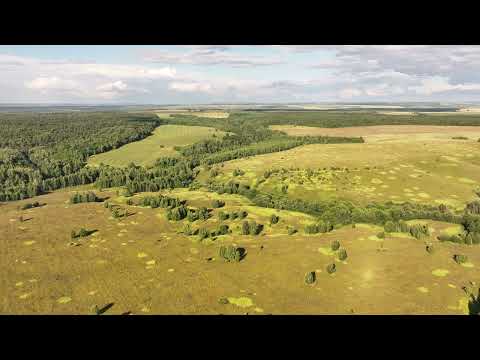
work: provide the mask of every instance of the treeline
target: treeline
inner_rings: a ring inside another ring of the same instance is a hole
[[[0,114],[0,184],[0,201],[18,200],[38,195],[59,188],[81,185],[94,182],[99,174],[98,170],[85,168],[86,162],[89,156],[116,148],[133,141],[138,141],[148,136],[161,122],[154,114],[134,114],[118,112],[80,112],[78,113],[16,113]]]
[[[188,187],[193,181],[197,175],[198,171],[192,162],[176,158],[162,158],[157,161],[152,168],[146,168],[132,164],[125,168],[118,168],[104,165],[98,168],[99,174],[94,185],[99,188],[105,188],[125,186],[130,193],[145,192],[156,192],[163,189],[171,189],[181,187]]]
[[[180,148],[179,150],[182,155],[197,165],[202,164],[209,165],[225,161],[262,154],[287,150],[301,145],[318,143],[322,144],[331,143],[341,143],[364,142],[363,138],[341,137],[309,136],[303,137],[291,137],[281,132],[269,129],[268,126],[261,121],[254,120],[248,113],[234,113],[229,118],[212,121],[192,116],[182,115],[177,115],[165,121],[171,124],[198,126],[207,126],[214,127],[228,133],[220,140],[214,139],[204,140],[191,145]]]

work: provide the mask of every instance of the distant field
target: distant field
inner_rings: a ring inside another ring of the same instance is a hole
[[[173,149],[174,146],[182,146],[187,145],[216,136],[223,136],[224,133],[215,129],[206,127],[175,125],[163,125],[154,130],[153,135],[141,141],[130,143],[115,150],[92,156],[87,163],[92,166],[96,166],[102,163],[121,167],[126,166],[132,162],[138,165],[142,165],[146,166],[151,165],[160,157],[173,156],[178,156],[178,152]]]
[[[270,129],[282,131],[292,136],[313,136],[317,135],[340,136],[362,136],[368,142],[389,142],[393,141],[400,142],[425,141],[442,140],[451,140],[452,137],[459,136],[464,136],[475,141],[480,138],[480,126],[444,126],[422,125],[394,125],[335,128],[325,128],[304,126],[286,125],[271,125]]]
[[[306,200],[336,198],[346,198],[356,202],[381,201],[412,201],[427,204],[445,204],[454,209],[462,209],[466,202],[477,198],[473,191],[480,187],[480,142],[447,139],[443,141],[377,142],[362,144],[342,144],[308,145],[285,151],[226,162],[224,166],[219,168],[221,173],[217,181],[226,182],[233,179],[258,187],[261,191],[280,192],[283,184],[288,185],[288,195],[295,198],[301,198]],[[267,169],[285,169],[286,173],[274,174],[264,181],[259,183]],[[246,171],[244,175],[234,177],[232,171],[237,168]],[[315,172],[309,176],[306,169],[310,169]],[[339,131],[343,129],[331,129]]]

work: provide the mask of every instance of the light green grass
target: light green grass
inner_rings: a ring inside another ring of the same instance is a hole
[[[214,135],[218,137],[223,137],[224,133],[213,128],[193,126],[171,125],[163,125],[154,130],[153,135],[142,140],[125,145],[117,149],[90,157],[88,164],[92,166],[97,166],[101,163],[113,166],[122,167],[126,166],[132,162],[137,165],[148,166],[153,164],[156,159],[163,157],[179,156],[178,152],[173,149],[174,146],[185,146],[205,139],[212,138]]]

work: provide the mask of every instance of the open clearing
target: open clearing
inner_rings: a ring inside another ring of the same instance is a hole
[[[108,165],[122,167],[127,166],[132,162],[138,165],[148,166],[153,164],[155,160],[161,157],[168,157],[177,156],[178,152],[174,150],[174,146],[182,146],[192,144],[201,140],[216,137],[223,137],[224,133],[216,129],[207,127],[176,125],[163,125],[156,128],[152,135],[143,140],[127,144],[117,149],[90,157],[88,164],[94,166],[104,163]]]
[[[342,144],[308,145],[281,152],[255,156],[226,162],[224,166],[219,168],[220,172],[217,181],[226,182],[232,179],[258,187],[260,191],[280,192],[283,185],[288,185],[288,196],[308,200],[334,198],[343,198],[365,203],[371,201],[410,201],[428,204],[445,204],[453,209],[463,209],[466,202],[477,198],[473,190],[480,188],[480,143],[476,141],[457,140],[429,141],[410,141],[408,135],[404,135],[404,141],[391,142],[377,142],[362,144]],[[259,183],[267,169],[282,169],[286,172],[274,174],[264,181]],[[246,171],[244,175],[233,177],[233,171],[238,168]],[[306,169],[310,169],[315,172],[308,177]],[[339,133],[343,129],[330,129]],[[404,142],[409,140],[407,147]]]
[[[452,137],[459,136],[463,136],[467,137],[472,141],[477,141],[480,137],[480,127],[474,126],[453,126],[411,125],[393,125],[373,126],[334,128],[323,128],[303,126],[298,126],[272,125],[270,129],[282,131],[292,136],[348,136],[352,137],[361,136],[369,143],[374,142],[405,142],[428,141],[450,141]]]
[[[461,288],[480,278],[480,255],[476,246],[440,243],[433,236],[426,240],[435,244],[435,254],[425,252],[425,242],[405,236],[388,236],[383,241],[375,236],[381,228],[377,226],[359,224],[354,228],[347,226],[327,234],[305,235],[300,226],[312,220],[308,215],[249,206],[240,196],[224,196],[226,204],[223,209],[214,209],[212,218],[193,226],[217,227],[219,223],[216,212],[244,208],[250,213],[247,217],[265,225],[264,236],[239,236],[240,221],[225,221],[233,230],[233,234],[220,236],[214,241],[199,242],[178,232],[186,221],[170,222],[165,219],[165,210],[130,206],[131,215],[124,220],[114,220],[101,203],[66,205],[71,192],[61,191],[31,199],[48,205],[25,211],[17,210],[25,201],[3,204],[0,222],[0,259],[2,270],[0,313],[31,314],[93,314],[95,306],[114,304],[105,314],[351,314],[468,314],[468,298]],[[226,263],[217,259],[220,244],[235,244],[246,249],[248,255],[240,263]],[[178,195],[199,205],[217,194],[176,189]],[[79,241],[80,246],[70,246],[70,230],[82,227],[98,230],[94,234]],[[339,261],[330,247],[331,240],[338,240],[348,253],[347,261]],[[456,252],[468,255],[471,267],[459,266],[451,259]],[[316,271],[317,281],[312,285],[305,285],[304,278],[307,271]],[[438,233],[452,225],[429,221],[430,226]],[[280,222],[274,225],[267,224],[270,213],[279,214]],[[324,268],[333,261],[337,266],[337,272],[330,276]],[[298,226],[299,233],[289,236],[286,232],[286,225]],[[113,192],[104,192],[100,196],[111,196],[110,202],[117,202]],[[29,220],[22,223],[15,221],[21,214]],[[25,241],[35,242],[26,247]]]

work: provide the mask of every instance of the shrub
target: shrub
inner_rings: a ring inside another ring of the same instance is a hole
[[[225,246],[221,246],[219,250],[219,256],[228,262],[239,262],[244,256],[244,252],[246,251],[242,248],[237,248],[231,245],[230,245],[226,247]]]
[[[248,212],[244,211],[242,211],[238,214],[240,219],[243,219],[247,217],[248,216]]]
[[[212,201],[212,207],[215,208],[220,208],[224,206],[225,204],[225,202],[224,201],[215,199],[215,200]]]
[[[401,220],[400,220],[398,224],[399,231],[401,232],[408,233],[409,231],[409,227],[407,223],[405,221]]]
[[[314,234],[318,233],[318,226],[315,224],[309,224],[305,226],[304,231],[307,234]]]
[[[284,184],[283,184],[281,188],[281,192],[284,194],[287,194],[288,190],[288,185]]]
[[[397,232],[399,229],[398,223],[394,223],[393,221],[387,221],[384,226],[384,231],[388,233]]]
[[[221,210],[218,214],[218,217],[220,221],[224,221],[228,219],[229,218],[229,214],[222,211]]]
[[[242,224],[242,235],[249,235],[250,233],[250,227],[248,221],[244,221]]]
[[[418,239],[429,235],[429,230],[427,225],[417,224],[415,224],[411,226],[410,225],[409,234]]]
[[[385,238],[385,232],[381,232],[376,235],[378,237],[376,238],[383,239]]]
[[[229,233],[229,226],[225,224],[222,224],[217,231],[217,234],[220,235],[224,235]]]
[[[288,235],[292,235],[296,233],[297,233],[297,229],[296,229],[292,227],[288,227],[287,229]]]
[[[245,174],[244,171],[243,171],[240,169],[234,169],[233,174],[234,177],[243,175]]]
[[[198,232],[199,241],[207,238],[210,236],[210,233],[208,229],[204,228],[200,228]]]
[[[317,226],[318,232],[322,233],[326,233],[332,231],[334,228],[333,224],[332,224],[328,221],[322,221],[322,220],[318,222]]]
[[[274,214],[272,214],[270,218],[270,224],[277,224],[279,221],[279,216],[278,216]]]
[[[339,250],[338,255],[338,259],[342,261],[346,260],[348,256],[346,250],[347,249],[342,248],[340,249]]]
[[[263,230],[263,226],[262,224],[258,224],[254,221],[251,221],[249,224],[249,234],[252,235],[257,235]]]
[[[128,199],[126,202],[126,204],[130,206],[133,205],[133,200],[132,199]]]
[[[479,215],[480,213],[480,201],[476,200],[471,202],[466,205],[465,211],[471,214]]]
[[[334,251],[338,250],[340,248],[340,244],[339,241],[335,240],[331,243],[331,249]]]
[[[193,235],[193,230],[190,224],[188,223],[186,224],[185,224],[181,232],[186,235],[189,236]]]
[[[461,264],[467,262],[468,258],[466,255],[455,254],[453,257],[453,259],[457,264]]]
[[[168,220],[179,221],[187,217],[188,213],[188,209],[184,206],[183,205],[172,209],[169,209],[167,213],[167,218]]]
[[[214,177],[218,176],[219,173],[217,169],[215,169],[215,168],[211,170],[210,173],[210,177]]]
[[[329,264],[326,268],[327,273],[331,274],[335,272],[336,272],[336,266],[333,262],[332,264]]]
[[[308,284],[313,284],[316,280],[316,273],[313,271],[309,272],[305,275],[305,283]]]

